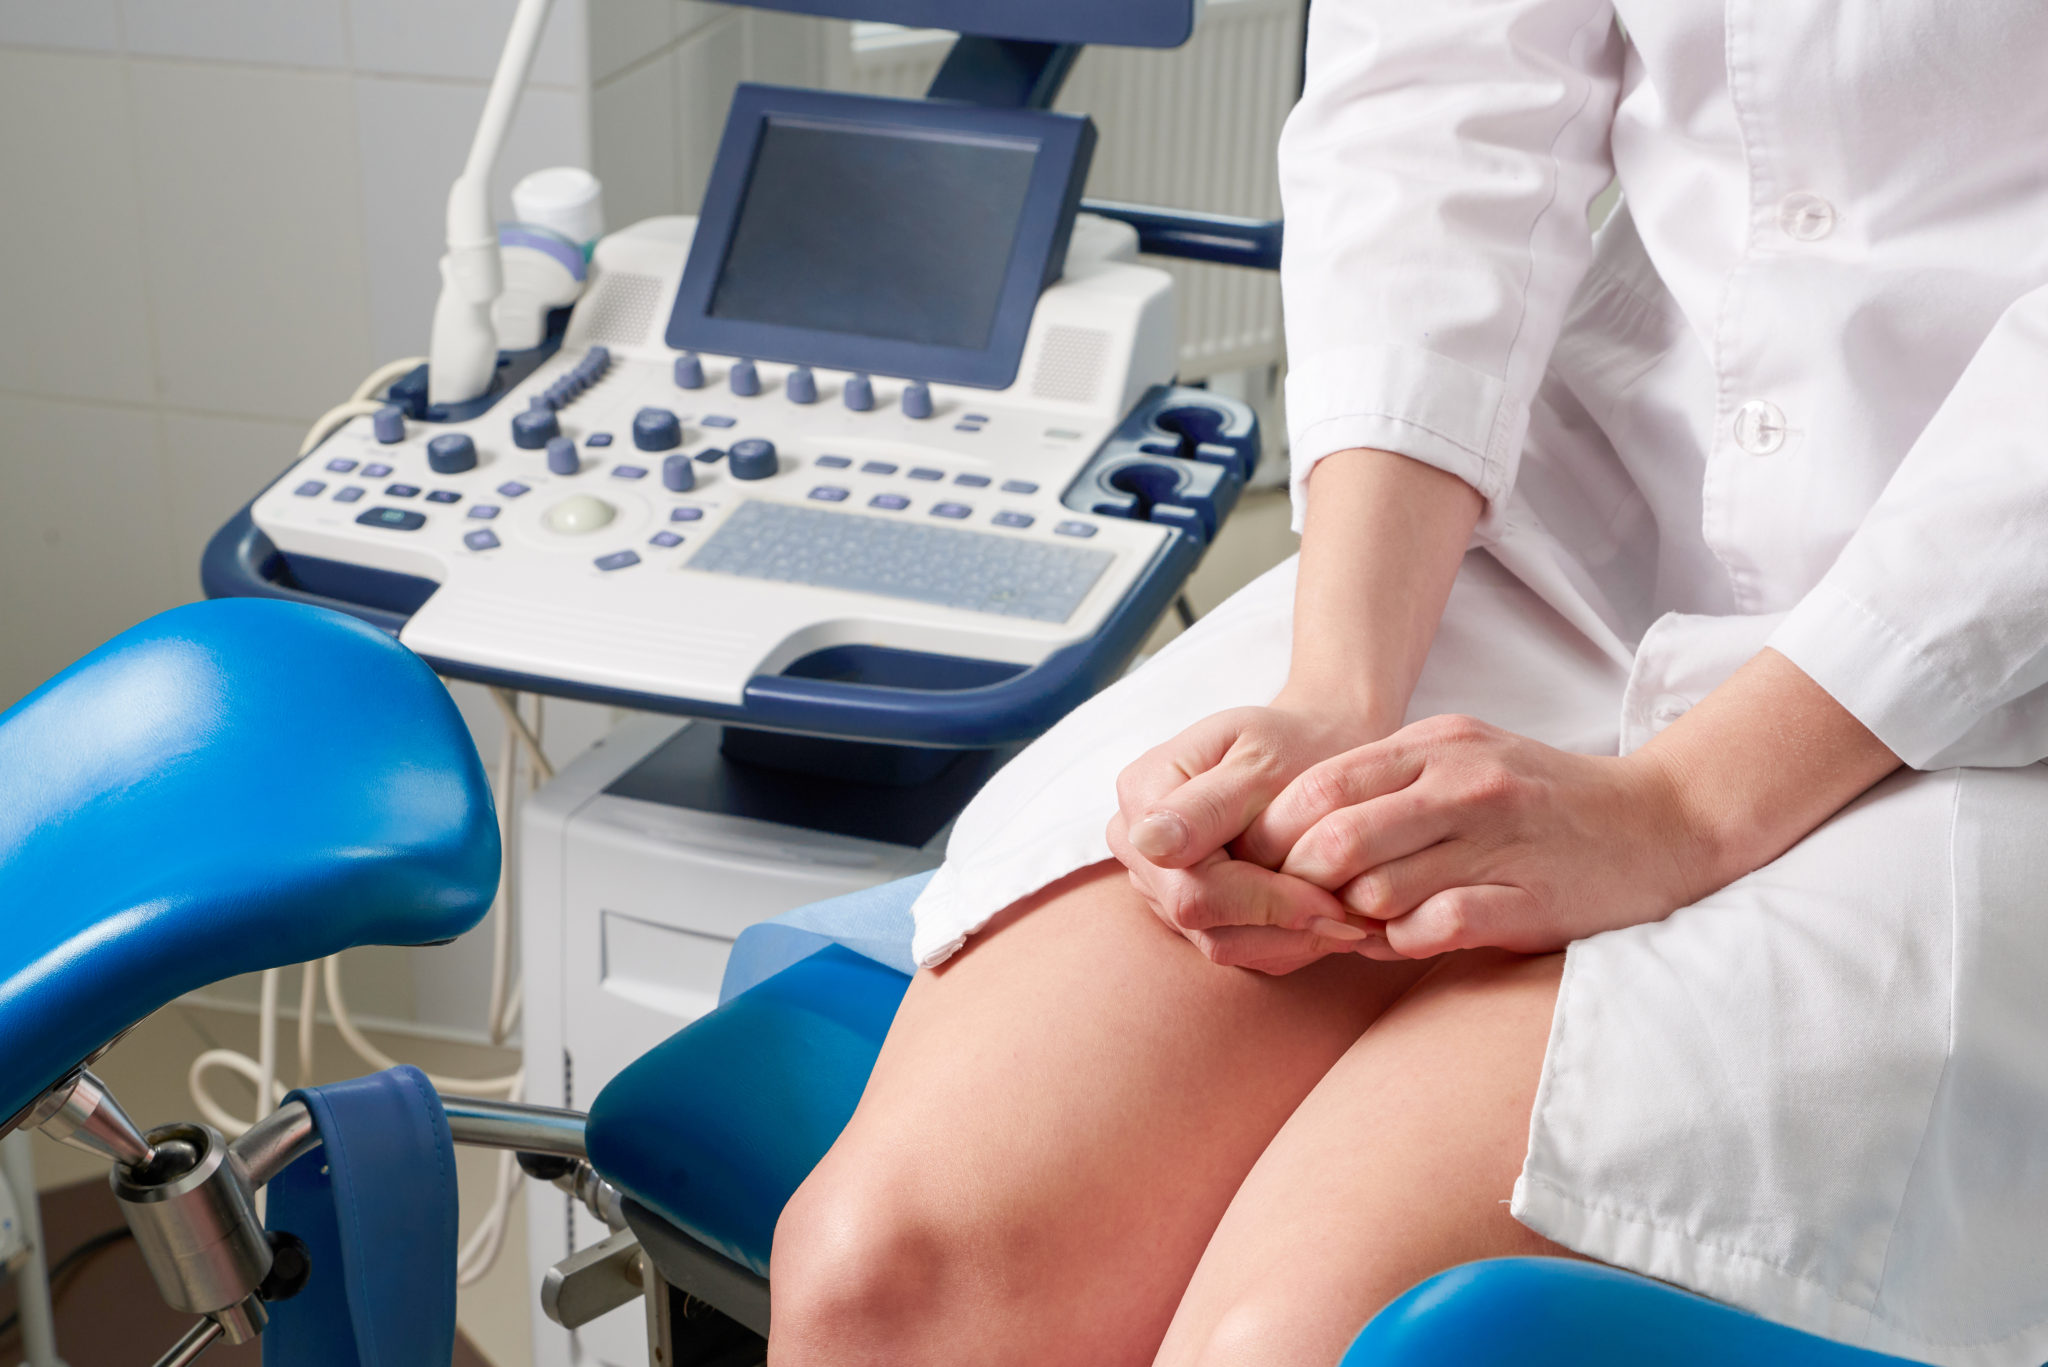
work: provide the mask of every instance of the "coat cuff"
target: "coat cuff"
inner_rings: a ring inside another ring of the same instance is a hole
[[[1805,672],[1910,767],[1925,769],[1978,722],[1983,712],[1967,683],[1875,611],[1824,581],[1808,593],[1765,642]]]
[[[1314,465],[1327,454],[1360,447],[1389,450],[1438,468],[1469,483],[1491,506],[1504,498],[1511,487],[1528,420],[1527,405],[1510,402],[1499,380],[1442,355],[1413,347],[1389,344],[1338,348],[1292,364],[1286,384],[1295,529],[1299,531],[1305,512],[1306,482]]]

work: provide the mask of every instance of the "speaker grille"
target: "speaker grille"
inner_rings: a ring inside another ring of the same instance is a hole
[[[593,302],[585,340],[594,343],[630,345],[644,342],[661,301],[661,281],[659,277],[629,272],[618,272],[601,275]]]
[[[1101,330],[1059,325],[1048,328],[1032,378],[1033,397],[1085,404],[1095,399],[1107,363],[1109,335]]]

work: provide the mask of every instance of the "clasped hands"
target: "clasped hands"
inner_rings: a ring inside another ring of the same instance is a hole
[[[1110,847],[1154,912],[1217,963],[1282,975],[1335,952],[1410,960],[1483,945],[1530,953],[1554,950],[1597,931],[1659,919],[1718,885],[1681,775],[1668,760],[1646,750],[1619,759],[1567,753],[1464,716],[1438,716],[1396,729],[1340,720],[1283,696],[1271,706],[1234,709],[1211,716],[1137,759],[1118,778],[1119,811],[1107,827]]]

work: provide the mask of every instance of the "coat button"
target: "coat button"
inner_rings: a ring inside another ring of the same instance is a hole
[[[1653,704],[1650,719],[1654,728],[1659,731],[1669,726],[1690,710],[1691,702],[1683,696],[1672,694],[1659,695]]]
[[[1785,415],[1775,404],[1761,399],[1748,401],[1738,409],[1734,418],[1734,437],[1741,449],[1750,454],[1760,456],[1772,454],[1783,446],[1787,430]]]
[[[1836,224],[1836,211],[1828,201],[1810,192],[1796,192],[1786,196],[1779,204],[1779,223],[1782,231],[1794,240],[1807,243],[1820,241],[1830,235]]]

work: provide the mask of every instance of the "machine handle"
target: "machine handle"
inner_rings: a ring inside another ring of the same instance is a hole
[[[201,585],[207,597],[261,597],[304,603],[344,613],[364,621],[396,637],[411,614],[318,593],[288,583],[284,557],[254,523],[250,510],[253,500],[215,533],[202,556]]]
[[[1085,199],[1079,204],[1080,211],[1126,223],[1137,229],[1141,253],[1263,270],[1279,270],[1284,229],[1284,220],[1264,220]]]

